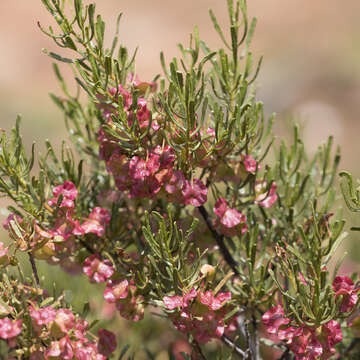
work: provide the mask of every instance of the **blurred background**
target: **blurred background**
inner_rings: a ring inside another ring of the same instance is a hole
[[[358,163],[360,124],[358,120],[360,105],[360,2],[356,0],[339,1],[334,0],[301,1],[271,0],[250,0],[248,6],[249,15],[258,17],[258,24],[252,46],[253,51],[257,56],[264,55],[264,62],[257,82],[259,99],[264,102],[267,115],[276,112],[275,132],[285,136],[289,128],[289,114],[296,117],[300,123],[306,145],[313,150],[330,135],[334,135],[336,144],[342,145],[342,160],[340,168],[352,171],[355,176],[360,177],[360,167]],[[58,48],[37,28],[37,21],[46,26],[52,24],[52,20],[39,0],[24,1],[0,0],[0,42],[1,46],[0,63],[0,128],[9,129],[13,126],[17,113],[23,114],[22,129],[24,139],[29,146],[35,140],[41,150],[45,138],[49,138],[54,144],[59,144],[62,138],[66,138],[62,116],[48,96],[49,92],[61,93],[51,67],[52,60],[41,52],[42,47],[58,52]],[[208,15],[208,8],[212,8],[222,24],[226,24],[226,0],[188,0],[174,1],[152,0],[98,0],[97,10],[102,13],[106,21],[109,39],[114,32],[116,16],[120,12],[124,13],[120,32],[122,43],[133,51],[138,44],[137,72],[143,80],[150,80],[160,71],[159,53],[162,49],[168,59],[178,54],[176,44],[180,42],[186,44],[194,25],[198,24],[201,38],[213,47],[220,44]],[[352,236],[353,245],[349,245],[351,254],[347,263],[348,271],[360,271],[359,234]],[[142,335],[155,339],[162,334],[144,326]],[[71,74],[62,63],[61,68],[70,80]],[[76,294],[68,294],[77,298],[79,305],[82,299]],[[0,215],[0,222],[5,218],[3,211]],[[0,208],[7,204],[2,200]],[[0,236],[5,238],[5,233],[1,231]],[[346,217],[351,217],[346,209]]]

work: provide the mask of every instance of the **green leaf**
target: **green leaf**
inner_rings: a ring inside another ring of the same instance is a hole
[[[73,61],[72,59],[63,57],[53,52],[49,51],[45,49],[42,49],[43,53],[53,58],[58,61],[66,63],[73,63]]]

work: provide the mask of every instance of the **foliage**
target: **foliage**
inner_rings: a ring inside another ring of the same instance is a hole
[[[11,239],[10,245],[0,244],[1,283],[0,308],[0,334],[2,355],[18,359],[97,359],[135,357],[128,346],[120,348],[113,333],[85,320],[96,316],[87,302],[81,315],[66,298],[66,290],[49,292],[38,269],[38,262],[46,262],[74,275],[85,274],[91,284],[105,284],[103,305],[115,308],[127,321],[140,322],[149,317],[162,316],[178,330],[177,337],[187,341],[187,353],[182,353],[169,343],[169,359],[222,358],[269,359],[268,347],[274,348],[280,359],[349,359],[360,354],[357,347],[359,316],[357,276],[337,275],[341,262],[330,264],[345,235],[343,219],[333,212],[336,195],[334,183],[340,159],[339,150],[332,151],[332,137],[312,157],[307,154],[296,126],[291,146],[275,142],[272,132],[273,116],[266,120],[262,103],[257,100],[254,85],[262,59],[255,63],[250,47],[257,20],[248,21],[246,1],[228,0],[229,31],[226,35],[212,10],[209,15],[224,47],[213,50],[202,40],[195,26],[188,49],[179,43],[180,56],[167,63],[164,54],[159,55],[164,74],[146,83],[135,74],[135,57],[119,41],[120,14],[111,48],[105,48],[105,21],[96,13],[95,4],[84,5],[82,0],[75,0],[72,8],[63,0],[41,0],[56,22],[57,29],[38,27],[61,48],[72,51],[72,58],[44,50],[51,58],[72,68],[77,86],[75,93],[70,92],[58,65],[54,63],[54,71],[63,91],[62,95],[49,94],[63,114],[72,145],[63,143],[60,154],[46,141],[46,156],[39,156],[39,173],[34,172],[35,149],[27,156],[20,135],[19,118],[9,137],[3,132],[0,144],[0,194],[13,200],[8,219],[3,223]],[[348,182],[349,195],[344,198],[351,209],[359,211],[359,190],[353,190],[350,174],[343,173]],[[32,269],[31,277],[24,275],[19,253],[25,253]],[[148,359],[156,358],[144,344]]]

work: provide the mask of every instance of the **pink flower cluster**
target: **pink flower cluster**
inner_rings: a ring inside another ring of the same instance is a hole
[[[126,113],[129,126],[132,126],[135,116],[134,111],[130,109],[132,105],[132,98],[131,93],[124,89],[122,85],[120,84],[117,89],[115,88],[110,89],[110,93],[113,97],[121,95],[123,99],[124,110]],[[138,122],[140,129],[146,128],[150,125],[151,113],[147,106],[147,100],[141,97],[140,96],[137,100],[136,119]],[[159,130],[159,126],[156,121],[151,121],[151,128],[155,131]],[[135,87],[139,86],[141,83],[137,78],[134,83]],[[115,109],[111,109],[112,113]],[[106,117],[109,118],[109,115]]]
[[[147,106],[147,101],[143,98],[138,98],[136,111],[134,112],[132,104],[133,99],[131,93],[129,92],[120,84],[117,88],[111,88],[109,91],[110,95],[115,99],[114,103],[118,104],[118,98],[122,96],[124,111],[126,115],[128,126],[132,126],[135,119],[140,129],[140,130],[148,128],[151,121],[151,126],[152,130],[157,131],[160,127],[158,123],[154,120],[151,120],[151,113]],[[118,148],[116,138],[110,135],[101,127],[98,134],[98,140],[100,144],[100,159],[107,160]],[[112,115],[118,116],[118,113],[114,105],[110,104],[101,103],[96,106],[102,110],[103,115],[106,120],[106,125],[112,128],[115,126],[112,119]],[[136,87],[147,83],[141,83],[137,78],[134,83],[135,88]],[[99,95],[98,99],[104,103],[104,97]]]
[[[358,300],[358,294],[359,288],[355,288],[353,281],[349,277],[345,276],[336,276],[333,282],[333,289],[335,293],[336,298],[342,296],[341,300],[340,311],[346,313],[352,310],[356,304]]]
[[[231,292],[220,293],[216,296],[210,291],[201,292],[192,287],[192,290],[182,296],[165,296],[163,300],[165,307],[169,310],[176,310],[168,315],[172,321],[176,329],[184,333],[191,334],[200,343],[205,343],[215,338],[219,338],[223,335],[227,325],[230,324],[232,319],[228,320],[228,324],[225,323],[224,317],[231,309],[228,303],[231,299]]]
[[[0,338],[5,340],[14,338],[20,334],[22,330],[22,321],[21,319],[17,320],[12,320],[7,317],[0,319]]]
[[[45,231],[39,228],[37,233],[39,237],[38,242],[43,238],[48,239],[44,247],[40,248],[41,258],[45,250],[45,259],[49,259],[51,262],[56,263],[64,261],[66,266],[67,257],[75,250],[75,236],[80,236],[91,233],[95,234],[100,237],[104,235],[106,224],[110,222],[110,214],[108,210],[98,207],[93,208],[88,217],[83,219],[82,223],[77,219],[73,219],[73,214],[74,202],[78,194],[76,187],[72,182],[66,181],[61,185],[53,189],[54,198],[48,201],[49,206],[55,206],[58,202],[59,197],[63,196],[55,223],[52,229]],[[39,256],[35,250],[35,257]]]
[[[74,208],[74,201],[78,195],[78,191],[73,183],[69,181],[65,181],[62,185],[56,186],[53,190],[53,192],[54,198],[48,200],[48,204],[51,206],[56,206],[58,201],[59,201],[60,196],[62,196],[62,200],[60,205],[58,206],[61,208],[66,208],[70,209]]]
[[[83,266],[83,271],[89,278],[91,282],[100,283],[104,282],[111,277],[114,273],[114,268],[110,260],[104,259],[106,260],[101,260],[99,254],[94,254],[85,259]]]
[[[285,341],[290,349],[294,352],[296,359],[302,360],[329,359],[336,351],[334,345],[342,341],[342,334],[340,324],[333,319],[318,328],[312,328],[304,325],[300,326],[292,325],[291,319],[284,316],[284,311],[282,305],[278,305],[268,310],[263,316],[262,320],[267,329],[268,333],[276,336],[278,340]],[[336,276],[332,284],[336,299],[340,298],[340,312],[345,313],[350,312],[355,306],[358,300],[358,294],[359,288],[355,288],[353,281],[348,276]],[[306,281],[300,272],[301,276],[300,280],[306,285]]]
[[[191,182],[185,179],[184,174],[179,170],[174,170],[176,157],[173,149],[169,146],[162,147],[158,145],[149,151],[146,160],[136,155],[129,159],[126,155],[114,152],[106,162],[108,172],[114,176],[116,185],[120,191],[129,191],[129,198],[146,198],[163,197],[172,202],[176,202],[188,205],[189,204],[197,207],[203,205],[207,199],[207,189],[200,179],[195,179]]]
[[[109,303],[115,304],[121,316],[129,320],[135,321],[139,321],[143,319],[144,313],[144,307],[143,303],[144,299],[142,295],[136,295],[136,287],[133,283],[133,281],[123,280],[109,280],[107,284],[106,288],[104,292],[104,296],[105,300]]]
[[[273,182],[268,192],[266,191],[267,185],[266,181],[261,181],[256,183],[255,190],[256,194],[255,203],[265,208],[269,208],[275,203],[278,198],[278,196],[276,193],[277,186],[275,182]]]
[[[101,238],[105,232],[105,227],[110,221],[110,215],[109,211],[100,207],[94,207],[87,218],[83,218],[81,222],[74,217],[74,209],[76,197],[78,196],[78,191],[73,183],[69,181],[65,181],[62,185],[57,186],[53,190],[54,197],[48,200],[48,205],[55,208],[60,200],[61,200],[53,226],[49,229],[43,229],[35,222],[33,226],[35,231],[31,241],[28,245],[21,249],[25,251],[31,249],[35,258],[48,261],[51,264],[60,264],[66,271],[77,271],[78,267],[73,257],[74,252],[77,246],[75,240],[76,236],[81,236],[92,233]],[[15,217],[12,213],[4,223],[4,228],[9,229],[9,222]],[[23,220],[16,219],[21,224]]]
[[[280,340],[286,342],[287,345],[294,354],[297,360],[303,360],[328,359],[336,353],[335,345],[342,341],[342,334],[340,324],[334,320],[331,320],[327,323],[317,328],[312,328],[304,325],[300,326],[291,325],[291,319],[284,317],[284,311],[282,306],[278,305],[270,309],[263,315],[262,320],[267,329],[267,332],[275,336]]]
[[[242,161],[245,171],[252,174],[255,174],[256,171],[259,166],[256,161],[252,156],[248,155],[242,155]]]
[[[239,233],[243,234],[247,231],[246,216],[240,212],[233,208],[229,208],[226,199],[220,197],[215,204],[214,209],[214,213],[219,217],[214,220],[214,226],[218,232],[224,235],[229,237],[238,235]]]
[[[99,338],[97,342],[91,341],[87,338],[88,324],[86,321],[75,316],[70,310],[62,308],[56,309],[50,306],[41,308],[31,306],[29,309],[33,329],[41,340],[41,344],[34,346],[30,359],[33,360],[52,360],[56,359],[73,360],[104,360],[117,348],[116,339],[114,334],[104,329],[100,329],[98,334]]]

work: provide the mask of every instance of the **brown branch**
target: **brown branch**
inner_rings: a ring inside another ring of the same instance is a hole
[[[240,355],[243,359],[247,359],[247,352],[244,351],[238,346],[229,338],[225,335],[224,334],[221,338],[222,342],[231,348],[236,354]]]
[[[288,347],[284,352],[277,360],[283,360],[287,359],[290,352],[290,350]]]
[[[204,354],[203,353],[201,348],[199,344],[196,340],[193,340],[193,344],[195,345],[195,348],[197,352],[200,356],[202,360],[207,360]]]
[[[255,360],[257,360],[259,357],[259,338],[258,334],[257,321],[255,316],[253,314],[252,318],[253,330],[253,337],[252,341],[253,349],[253,356]]]
[[[219,247],[222,254],[224,258],[227,263],[231,268],[234,271],[235,275],[239,275],[239,272],[237,268],[237,263],[230,253],[224,242],[224,236],[218,233],[214,228],[211,222],[210,217],[204,206],[201,206],[198,208],[203,218],[207,225],[207,226],[215,239],[216,242]]]
[[[39,278],[38,274],[36,264],[32,253],[29,253],[29,257],[32,269],[33,274],[37,285],[39,288],[40,284]]]

